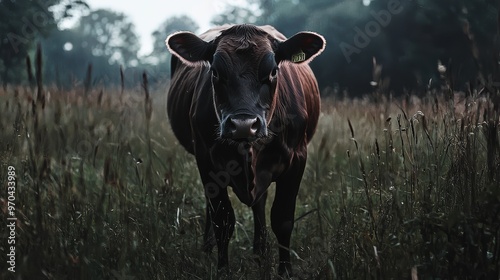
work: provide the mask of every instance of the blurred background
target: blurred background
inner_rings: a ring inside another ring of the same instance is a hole
[[[500,31],[500,0],[169,0],[165,1],[73,0],[0,0],[0,90],[0,182],[15,182],[14,192],[6,183],[0,194],[0,219],[17,217],[16,230],[0,231],[0,264],[9,263],[15,257],[16,271],[0,269],[0,279],[225,279],[216,268],[215,253],[202,255],[206,202],[195,159],[176,140],[165,115],[166,93],[170,75],[169,54],[163,42],[169,34],[182,29],[200,33],[215,25],[226,23],[271,24],[288,37],[306,29],[326,36],[327,49],[311,63],[324,98],[316,135],[308,147],[308,160],[297,204],[292,246],[295,279],[500,279],[500,73],[499,69]],[[278,253],[275,238],[269,239],[271,249],[258,259],[252,252],[253,213],[232,195],[237,221],[230,247],[230,279],[276,279]],[[271,209],[274,192],[270,190],[267,209]],[[10,243],[15,234],[15,247]]]
[[[2,37],[0,51],[0,77],[2,85],[27,83],[26,56],[34,53],[37,42],[42,45],[44,64],[44,83],[66,89],[78,86],[84,80],[89,65],[92,65],[92,86],[108,86],[120,85],[120,67],[123,67],[126,87],[138,86],[143,70],[149,74],[151,86],[164,85],[169,76],[169,55],[164,43],[165,38],[174,31],[185,30],[201,33],[212,26],[225,23],[271,24],[288,37],[305,29],[323,34],[328,42],[326,50],[312,65],[324,95],[359,96],[373,91],[375,86],[396,95],[421,93],[430,88],[442,86],[439,69],[446,69],[446,78],[454,89],[464,91],[478,83],[495,82],[499,54],[498,1],[488,0],[306,0],[170,1],[95,1],[56,0],[42,1],[20,0],[1,0],[0,5],[0,33]]]

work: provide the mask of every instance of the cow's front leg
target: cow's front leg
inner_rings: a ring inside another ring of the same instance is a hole
[[[234,211],[229,200],[227,187],[230,181],[230,173],[219,166],[214,166],[212,159],[208,156],[209,154],[205,149],[205,145],[195,145],[197,164],[204,189],[207,203],[206,207],[207,223],[205,226],[204,249],[209,251],[212,236],[215,236],[215,240],[218,250],[218,269],[228,266],[228,245],[234,231],[235,221]],[[200,139],[196,144],[203,143]]]
[[[266,244],[267,236],[265,211],[266,197],[267,199],[267,192],[262,195],[259,201],[255,203],[252,207],[253,214],[254,218],[254,233],[253,250],[254,254],[261,256],[266,252],[267,248],[267,242]]]
[[[209,207],[210,203],[208,197],[206,200],[206,217],[205,226],[203,249],[204,252],[209,254],[211,253],[213,248],[216,244],[216,242],[213,229],[210,211],[209,212]]]
[[[294,161],[289,170],[278,179],[276,183],[276,194],[271,211],[271,223],[272,229],[277,239],[279,246],[279,264],[278,271],[279,275],[291,276],[292,272],[290,258],[290,243],[291,235],[294,225],[294,216],[296,200],[305,165],[305,157],[304,159]]]
[[[208,213],[212,224],[213,232],[214,232],[218,249],[218,269],[228,266],[228,249],[229,241],[234,231],[235,221],[235,215],[229,199],[226,186],[219,189],[218,194],[213,197],[208,196]]]

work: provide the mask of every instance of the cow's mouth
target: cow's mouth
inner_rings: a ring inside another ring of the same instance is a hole
[[[230,137],[223,137],[219,135],[219,136],[218,140],[223,143],[225,143],[231,145],[239,146],[243,144],[248,145],[254,146],[255,145],[259,146],[264,145],[270,142],[273,138],[272,133],[268,134],[259,134],[252,137],[244,137],[240,138]]]

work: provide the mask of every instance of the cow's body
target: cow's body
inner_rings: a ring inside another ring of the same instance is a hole
[[[172,78],[168,96],[168,113],[173,131],[181,144],[195,156],[207,198],[207,221],[205,241],[210,240],[211,225],[217,241],[219,256],[219,266],[227,265],[227,247],[234,228],[234,214],[225,187],[230,186],[241,201],[253,209],[255,220],[254,252],[262,253],[265,248],[265,213],[264,209],[267,189],[272,182],[276,182],[276,194],[271,213],[272,228],[280,245],[280,273],[290,272],[289,242],[294,219],[295,202],[307,157],[307,146],[316,128],[320,107],[319,90],[314,76],[307,63],[296,63],[279,60],[273,68],[274,58],[288,53],[274,46],[287,39],[270,26],[259,27],[245,25],[216,27],[198,37],[208,44],[206,48],[214,48],[201,63],[190,59],[200,48],[185,50],[175,44],[189,44],[194,37],[183,34],[177,38],[175,33],[167,39],[167,46],[175,55],[172,59]],[[322,51],[324,44],[322,37],[308,32],[304,40],[315,40],[317,50],[311,54],[305,51],[305,59],[309,60]],[[259,50],[266,41],[271,40],[267,50]],[[239,45],[245,45],[245,51],[238,51]],[[224,58],[217,62],[214,53]],[[273,61],[265,58],[270,53]],[[218,69],[214,69],[216,64],[222,64]],[[195,42],[201,46],[206,46],[201,42]],[[232,96],[225,96],[227,91]],[[214,56],[211,62],[210,54]]]

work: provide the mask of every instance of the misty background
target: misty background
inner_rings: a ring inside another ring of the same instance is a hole
[[[339,94],[350,96],[359,96],[376,90],[398,95],[424,92],[430,88],[440,88],[445,77],[452,89],[466,91],[476,85],[498,82],[499,28],[499,6],[497,1],[487,0],[318,0],[247,0],[222,2],[214,9],[206,11],[206,15],[212,13],[208,25],[205,18],[201,21],[190,13],[167,13],[164,19],[154,18],[160,23],[151,34],[137,34],[136,24],[128,14],[110,9],[94,8],[90,2],[70,0],[33,1],[29,0],[1,0],[0,5],[0,44],[0,78],[3,86],[28,83],[26,57],[33,57],[37,44],[41,45],[43,53],[44,84],[67,90],[81,85],[91,67],[91,86],[113,87],[121,85],[120,66],[124,72],[125,87],[139,86],[142,73],[146,71],[153,86],[165,86],[169,78],[169,54],[163,41],[172,31],[187,30],[200,34],[209,26],[227,23],[249,23],[258,25],[271,24],[288,37],[302,30],[314,31],[323,35],[328,42],[325,52],[311,63],[324,96]],[[167,11],[176,3],[165,4],[154,9]],[[151,42],[151,46],[140,46],[145,43]],[[201,5],[195,9],[207,9]]]

